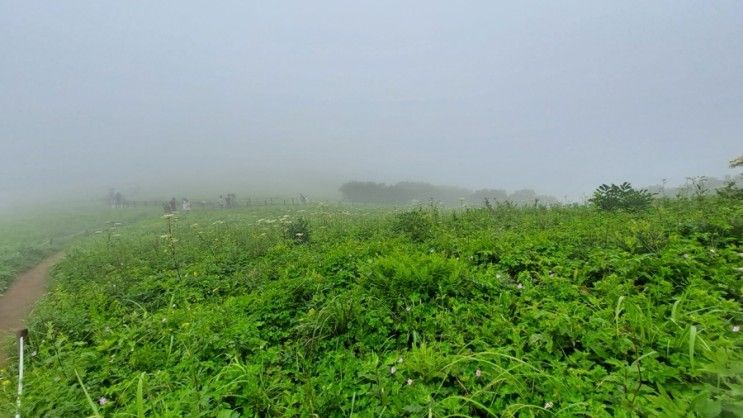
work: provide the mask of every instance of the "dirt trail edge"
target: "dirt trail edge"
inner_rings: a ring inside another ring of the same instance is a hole
[[[4,294],[0,295],[0,339],[3,343],[0,347],[0,368],[6,361],[5,343],[16,331],[25,327],[25,319],[32,309],[37,300],[46,293],[49,280],[50,269],[63,257],[63,253],[59,252],[42,260],[39,264],[16,277]]]

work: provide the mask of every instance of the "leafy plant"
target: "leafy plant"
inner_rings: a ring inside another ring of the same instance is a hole
[[[296,244],[304,244],[309,242],[310,238],[310,229],[309,224],[305,218],[301,217],[300,218],[290,223],[286,226],[285,232],[285,236],[290,240]]]
[[[392,230],[397,233],[401,233],[407,235],[413,242],[420,242],[424,241],[431,236],[432,230],[432,223],[431,216],[422,209],[415,209],[398,214],[395,216],[395,220],[392,226]]]
[[[734,181],[729,181],[722,187],[716,190],[717,195],[722,198],[732,200],[743,200],[743,187],[738,187]]]
[[[619,185],[613,184],[609,185],[603,184],[594,191],[593,196],[589,201],[599,209],[605,211],[616,211],[639,212],[649,208],[652,202],[653,194],[644,189],[634,189],[627,181]]]

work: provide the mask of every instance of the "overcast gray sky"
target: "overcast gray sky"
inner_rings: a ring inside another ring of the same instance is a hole
[[[109,186],[139,185],[145,192],[182,194],[198,188],[274,188],[295,192],[312,183],[333,189],[349,179],[384,181],[417,180],[476,188],[531,188],[558,196],[578,197],[603,182],[629,181],[642,185],[657,184],[663,177],[680,184],[686,175],[729,175],[726,162],[743,151],[743,1],[594,1],[496,2],[380,1],[214,2],[176,1],[0,1],[0,200],[47,193],[104,191]]]

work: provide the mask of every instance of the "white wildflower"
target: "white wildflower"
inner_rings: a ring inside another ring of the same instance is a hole
[[[390,369],[390,374],[395,374],[397,370],[398,369],[394,366],[393,365]]]
[[[738,325],[736,325],[732,327],[732,332],[735,332],[736,333],[740,331],[740,326]]]
[[[554,406],[553,402],[549,401],[545,403],[544,406],[545,409],[549,409],[553,407]]]
[[[408,378],[406,381],[406,382],[408,386],[412,385],[414,381],[412,380],[414,379]]]

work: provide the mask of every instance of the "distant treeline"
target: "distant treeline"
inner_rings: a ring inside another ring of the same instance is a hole
[[[371,182],[351,181],[342,185],[339,190],[345,200],[356,203],[381,204],[389,205],[398,204],[408,204],[416,201],[425,203],[431,201],[451,206],[464,204],[473,205],[482,205],[486,198],[491,202],[509,202],[517,204],[551,204],[559,202],[553,196],[538,195],[535,191],[528,189],[518,190],[511,193],[498,189],[484,189],[473,191],[462,187],[439,186],[423,182],[400,182],[393,185]]]

